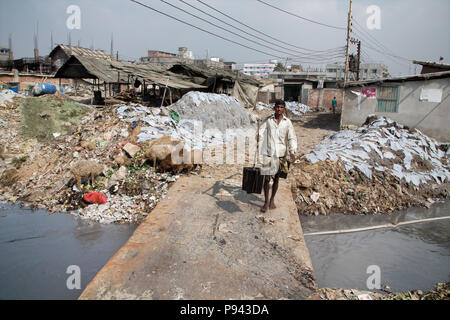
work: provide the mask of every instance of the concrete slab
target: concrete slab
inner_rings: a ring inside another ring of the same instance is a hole
[[[209,179],[198,176],[182,177],[171,188],[166,197],[141,224],[126,244],[113,256],[88,285],[78,299],[162,299],[166,300],[183,299],[199,300],[250,299],[305,299],[317,289],[315,277],[288,181],[281,180],[276,200],[278,208],[262,214],[259,210],[263,202],[263,196],[249,194],[241,190],[242,175],[238,174],[221,180]]]

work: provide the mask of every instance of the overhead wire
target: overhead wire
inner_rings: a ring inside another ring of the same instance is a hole
[[[392,61],[405,67],[409,67],[413,60],[407,58],[396,55],[395,53],[380,42],[363,29],[363,27],[355,20],[356,25],[354,27],[355,35],[367,42],[363,45],[368,49],[379,53],[383,55]],[[408,60],[409,64],[404,62]]]
[[[302,47],[286,42],[269,35],[254,28],[240,21],[221,11],[215,8],[200,0],[195,0],[198,2],[218,13],[250,29],[273,40],[275,40],[279,42],[296,48],[299,49],[315,52],[326,52],[333,49],[323,50],[315,50]],[[332,48],[335,49],[337,48]]]
[[[272,5],[260,0],[255,0],[263,4],[272,8],[290,15],[316,24],[331,28],[343,30],[347,30],[347,28],[346,27],[342,27],[334,26],[323,23],[306,18],[293,13],[282,9]]]
[[[232,34],[246,40],[254,43],[258,45],[269,49],[275,51],[285,54],[288,56],[296,57],[301,58],[307,58],[309,60],[314,60],[322,58],[322,56],[316,58],[315,56],[309,56],[305,57],[305,55],[304,54],[300,55],[294,55],[290,52],[287,52],[282,50],[276,49],[261,43],[248,38],[237,33],[229,30],[209,21],[177,6],[164,0],[159,0],[162,2],[168,5],[189,15],[209,24],[215,27]],[[299,51],[294,51],[297,52]]]
[[[251,47],[230,39],[226,38],[222,36],[209,31],[185,21],[163,12],[147,5],[135,0],[128,0],[135,3],[148,9],[156,12],[167,17],[199,30],[219,38],[226,41],[240,46],[249,49],[266,55],[272,57],[281,58],[279,59],[284,59],[284,57],[279,56]]]
[[[248,32],[227,22],[222,19],[218,18],[215,16],[208,13],[203,10],[198,8],[187,2],[183,0],[177,0],[192,8],[227,25],[246,34],[256,38],[265,42],[293,52],[302,54],[303,55],[315,55],[319,56],[323,55],[327,53],[331,53],[337,49],[340,49],[340,47],[326,50],[319,52],[323,52],[324,53],[320,53],[302,52],[297,50],[291,49],[274,42],[267,40],[256,35]],[[276,41],[280,42],[279,40]]]
[[[412,61],[412,59],[407,58],[399,56],[393,51],[384,45],[368,32],[364,30],[364,27],[360,24],[358,22],[355,18],[354,21],[356,24],[356,26],[354,26],[358,31],[362,33],[368,37],[372,40],[371,43],[376,45],[380,48],[389,52],[393,56],[403,60]]]
[[[331,50],[327,56],[323,54],[319,56],[315,56],[311,55],[309,56],[291,55],[291,54],[286,57],[281,56],[258,49],[249,46],[222,36],[210,31],[206,30],[202,28],[166,13],[152,7],[136,0],[129,0],[135,3],[148,9],[170,18],[177,21],[194,28],[219,38],[226,41],[240,46],[263,54],[271,57],[272,58],[287,59],[292,59],[296,58],[295,61],[300,61],[303,63],[318,64],[322,64],[319,62],[330,61],[336,57],[340,57],[340,53],[343,49],[339,46],[337,52],[335,49],[334,55],[330,55]],[[193,15],[187,12],[187,11],[180,8],[183,11],[191,15]],[[166,1],[160,0],[163,2],[167,3]],[[275,49],[269,48],[273,51]],[[206,20],[201,18],[199,19]]]

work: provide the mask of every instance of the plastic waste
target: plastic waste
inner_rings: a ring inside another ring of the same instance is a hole
[[[91,204],[105,204],[108,198],[107,197],[107,196],[100,192],[89,191],[84,197],[83,195],[83,199],[87,202]]]

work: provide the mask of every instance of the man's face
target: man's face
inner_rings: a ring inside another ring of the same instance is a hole
[[[275,110],[275,114],[276,116],[283,115],[285,111],[285,106],[281,105],[275,105],[274,110]]]

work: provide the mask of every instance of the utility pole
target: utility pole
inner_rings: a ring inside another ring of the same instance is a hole
[[[345,90],[348,78],[349,58],[349,54],[350,38],[352,22],[352,0],[350,0],[349,7],[348,19],[347,30],[347,37],[346,54],[346,58],[345,71],[343,88],[342,99],[341,111],[340,124],[340,128],[342,128],[342,118],[343,120],[342,114],[344,113],[345,101]]]
[[[356,72],[356,81],[359,81],[360,77],[360,68],[361,50],[361,41],[356,39],[351,38],[351,41],[349,41],[353,44],[357,44],[357,52],[356,65],[356,69],[353,69],[351,65],[350,67],[350,71],[355,72]]]
[[[114,53],[113,38],[113,33],[111,33],[111,49],[110,54],[112,58],[113,60],[114,58]]]
[[[348,16],[347,35],[346,55],[345,71],[344,80],[344,89],[346,85],[348,80],[349,66],[349,56],[350,38],[352,22],[352,0],[350,0],[349,11]]]
[[[357,81],[361,80],[360,79],[360,68],[361,62],[360,64],[361,58],[361,41],[358,41],[357,52],[358,52],[357,71]]]
[[[12,34],[10,34],[8,39],[9,49],[9,59],[12,64],[13,59],[14,59],[12,47]]]

